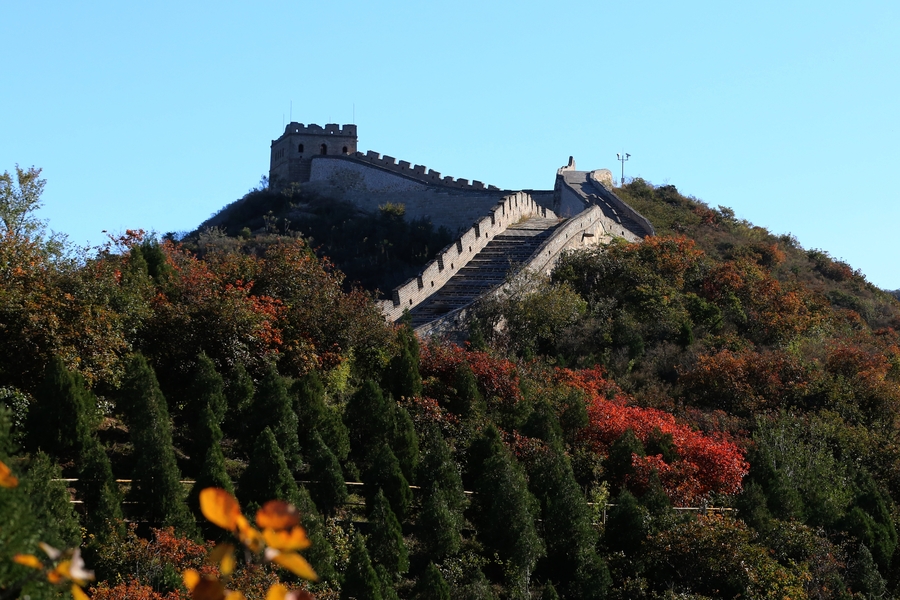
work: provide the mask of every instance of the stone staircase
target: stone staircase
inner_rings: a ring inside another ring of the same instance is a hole
[[[438,291],[410,311],[413,328],[418,328],[470,303],[483,294],[504,283],[509,273],[528,260],[561,223],[558,219],[552,218],[532,217],[520,223],[510,226],[487,244],[466,266],[462,268]]]

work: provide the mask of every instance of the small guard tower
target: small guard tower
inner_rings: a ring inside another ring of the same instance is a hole
[[[310,167],[313,157],[324,155],[351,155],[357,153],[357,126],[349,124],[341,126],[337,124],[327,124],[324,128],[314,124],[305,126],[301,123],[291,122],[286,126],[283,135],[271,142],[269,181],[271,187],[280,187],[293,182],[306,183],[310,178]]]

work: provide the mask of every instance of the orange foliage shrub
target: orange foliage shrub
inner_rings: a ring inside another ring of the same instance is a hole
[[[557,369],[557,376],[560,381],[581,389],[587,394],[589,424],[580,434],[598,453],[605,455],[611,445],[629,429],[644,443],[656,429],[671,436],[679,459],[669,464],[664,462],[661,455],[643,457],[633,456],[635,473],[629,484],[639,489],[645,487],[652,471],[656,470],[667,493],[675,503],[694,504],[710,493],[736,494],[741,490],[741,483],[749,468],[742,451],[737,445],[721,436],[705,435],[677,422],[673,416],[660,410],[627,405],[628,397],[607,380],[599,367],[580,371]]]

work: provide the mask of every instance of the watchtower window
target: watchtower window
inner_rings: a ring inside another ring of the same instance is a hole
[[[304,146],[303,144],[299,144],[298,147],[298,151],[299,153],[303,153],[304,151]]]
[[[320,148],[320,154],[322,155],[326,155],[327,153],[327,146],[326,144],[322,144]]]
[[[344,146],[342,150],[342,153],[346,155],[347,153],[348,155],[348,147],[346,146]]]

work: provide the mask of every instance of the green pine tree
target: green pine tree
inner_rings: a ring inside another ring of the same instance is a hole
[[[645,514],[646,510],[641,507],[635,497],[628,490],[624,489],[617,496],[613,506],[609,511],[604,535],[607,548],[613,551],[621,551],[632,557],[638,555],[648,533],[648,529]]]
[[[199,502],[199,495],[202,490],[209,487],[222,488],[233,494],[233,486],[225,466],[225,460],[221,445],[222,433],[217,423],[218,419],[210,405],[206,405],[202,410],[200,416],[200,421],[195,429],[197,437],[205,441],[205,447],[196,444],[197,452],[202,452],[203,460],[191,490],[188,497],[188,504],[200,523],[206,523],[201,517]]]
[[[79,489],[85,509],[85,524],[88,531],[99,538],[105,538],[110,534],[124,535],[124,520],[121,506],[122,496],[114,477],[109,459],[103,446],[94,436],[89,441],[82,450],[79,460]]]
[[[394,577],[398,577],[407,571],[409,567],[408,551],[404,541],[400,524],[383,492],[379,490],[372,502],[368,517],[371,528],[367,541],[367,546],[371,558],[375,563],[383,566]]]
[[[248,424],[255,393],[255,388],[253,380],[242,363],[236,363],[226,383],[225,392],[228,408],[226,412],[226,418],[223,429],[231,438],[245,441],[249,440],[247,445],[251,447],[256,438],[248,433]]]
[[[357,532],[353,536],[352,544],[340,596],[340,600],[384,600],[381,591],[381,583],[373,567],[366,548],[364,537]]]
[[[307,452],[310,457],[311,472],[310,477],[315,481],[310,487],[310,492],[317,506],[328,516],[333,516],[338,509],[346,503],[349,497],[342,470],[337,458],[331,450],[324,442],[318,432],[314,430],[312,434]]]
[[[96,398],[87,388],[85,381],[78,373],[69,371],[60,357],[53,357],[47,365],[41,382],[34,394],[35,400],[29,410],[26,427],[28,445],[33,451],[40,449],[57,458],[72,458],[80,452],[82,446],[87,444],[97,422]]]
[[[645,448],[632,429],[627,429],[610,447],[609,454],[604,464],[606,475],[613,489],[617,491],[625,485],[628,476],[633,473],[633,455],[646,456]]]
[[[575,477],[568,459],[560,449],[549,451],[537,459],[532,467],[531,488],[541,503],[541,526],[547,552],[546,558],[542,562],[542,571],[546,577],[551,577],[571,592],[572,596],[583,597],[586,590],[579,590],[579,572],[584,572],[584,568],[597,562],[595,547],[597,537],[592,525],[590,510]]]
[[[412,497],[408,482],[404,476],[397,459],[387,444],[385,442],[378,451],[373,461],[371,468],[366,471],[363,478],[367,500],[369,506],[380,489],[384,494],[388,500],[394,513],[401,522],[406,518]]]
[[[538,502],[529,491],[523,470],[506,448],[500,447],[495,454],[484,462],[481,475],[475,486],[475,517],[478,537],[489,551],[497,553],[507,564],[508,584],[514,596],[527,597],[531,574],[538,559],[544,555],[544,547],[535,527],[535,520],[540,512]]]
[[[298,418],[302,443],[306,441],[303,437],[304,432],[314,431],[319,427],[326,411],[326,404],[325,400],[326,392],[325,387],[316,371],[311,371],[294,382],[291,387],[291,394],[293,398],[293,405]]]
[[[419,456],[418,440],[412,419],[405,408],[399,406],[395,407],[395,434],[391,446],[393,451],[399,462],[407,481],[414,482]]]
[[[79,546],[81,541],[81,532],[78,518],[70,501],[70,495],[62,478],[62,471],[44,452],[39,452],[31,459],[25,476],[20,479],[21,491],[30,501],[32,511],[41,525],[41,540],[57,548],[71,548]]]
[[[185,494],[176,460],[172,438],[172,430],[166,403],[152,369],[143,356],[138,354],[132,357],[127,366],[119,397],[119,405],[124,411],[136,458],[130,497],[143,505],[144,511],[151,522],[164,526],[174,526],[180,533],[192,536],[196,533],[196,525],[184,500]]]
[[[471,368],[466,362],[462,362],[458,366],[454,375],[454,381],[453,386],[455,393],[450,396],[447,408],[452,412],[463,418],[468,418],[480,411],[483,399],[478,387],[477,381]]]
[[[450,600],[451,596],[451,592],[450,587],[434,563],[430,562],[428,566],[420,577],[417,586],[417,600]]]
[[[375,454],[383,444],[392,442],[395,436],[394,412],[392,404],[385,400],[381,390],[373,381],[367,380],[350,398],[344,411],[344,421],[350,433],[351,457],[363,470],[373,460]]]
[[[445,495],[436,484],[432,484],[423,503],[417,522],[417,535],[423,550],[423,555],[432,560],[439,561],[447,556],[455,554],[459,551],[461,543],[461,533],[463,522],[460,515],[449,508]]]
[[[338,577],[334,567],[335,559],[335,551],[325,534],[326,524],[307,490],[303,487],[299,487],[296,506],[301,516],[302,525],[306,529],[311,545],[305,552],[306,557],[315,570],[322,581],[333,581]]]
[[[227,411],[227,402],[224,391],[225,387],[224,380],[216,370],[213,361],[204,353],[200,353],[191,381],[185,397],[185,412],[191,427],[193,438],[191,457],[195,472],[199,472],[203,467],[208,449],[212,443],[219,444],[222,438],[221,427]],[[214,441],[213,428],[217,430],[218,438]],[[206,414],[208,409],[211,414]]]
[[[274,365],[268,364],[262,379],[257,387],[252,407],[251,424],[251,434],[257,436],[268,426],[277,439],[288,465],[292,472],[296,472],[300,467],[302,462],[298,434],[298,420],[293,408],[293,403],[284,378],[279,375]]]
[[[380,588],[383,600],[399,600],[399,597],[395,588],[395,583],[394,578],[383,565],[377,564],[375,566],[375,570],[381,586]]]
[[[423,489],[430,490],[434,485],[441,491],[448,508],[461,523],[464,510],[468,504],[459,471],[448,446],[437,426],[431,425],[424,431],[421,458],[418,471],[418,481]]]
[[[238,494],[242,504],[251,512],[268,501],[278,499],[297,506],[299,502],[298,487],[288,466],[283,452],[273,432],[269,427],[265,427],[256,442],[248,465],[240,479],[238,487]]]
[[[414,332],[408,327],[402,327],[399,336],[400,348],[398,354],[392,358],[384,374],[383,381],[386,390],[396,399],[403,397],[409,398],[422,395],[422,382],[418,367],[419,361],[419,354],[418,341]]]

